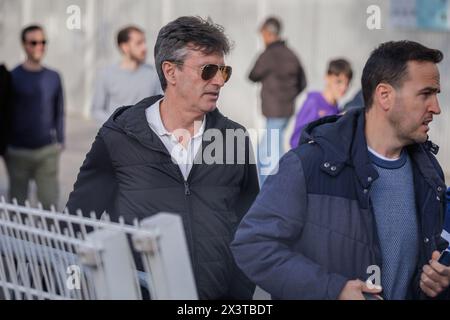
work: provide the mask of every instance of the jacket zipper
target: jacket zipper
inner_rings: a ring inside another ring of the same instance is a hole
[[[191,174],[185,179],[178,165],[177,166],[177,172],[182,182],[183,180],[185,199],[186,203],[187,215],[186,219],[187,219],[186,223],[189,229],[189,239],[186,239],[190,244],[192,261],[191,260],[191,264],[193,269],[194,275],[197,274],[198,262],[197,254],[196,252],[194,240],[194,235],[195,229],[193,223],[192,211],[190,198],[191,194],[190,186],[189,181]],[[192,173],[192,168],[191,171]],[[187,238],[187,234],[186,237]]]
[[[195,165],[193,165],[187,179],[185,179],[177,163],[176,166],[178,175],[184,186],[184,193],[186,198],[187,220],[186,224],[190,230],[188,242],[188,248],[191,243],[190,249],[191,248],[192,261],[191,261],[194,271],[195,275],[196,267],[198,264],[194,241],[194,228],[192,220],[192,212],[191,205],[189,197],[191,193],[189,182],[193,172],[195,168]],[[154,151],[159,152],[170,157],[171,156],[166,149],[161,149],[146,145],[144,146]],[[126,134],[132,137],[138,141],[140,140],[132,133],[128,132]],[[203,151],[203,144],[202,149]]]
[[[191,194],[188,181],[184,180],[185,194],[187,196],[189,196]]]

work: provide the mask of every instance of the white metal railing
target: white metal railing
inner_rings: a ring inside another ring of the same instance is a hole
[[[0,299],[81,299],[85,300],[106,299],[197,299],[197,295],[181,218],[177,215],[166,213],[159,213],[140,222],[135,220],[133,225],[127,225],[121,217],[118,223],[112,222],[107,214],[103,214],[101,219],[97,219],[94,213],[85,218],[80,210],[73,216],[66,211],[57,213],[53,207],[49,212],[41,207],[19,206],[16,201],[8,204],[3,197],[0,202]]]

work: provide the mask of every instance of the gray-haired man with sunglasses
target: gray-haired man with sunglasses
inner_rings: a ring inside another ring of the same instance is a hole
[[[254,200],[259,190],[256,168],[251,152],[250,141],[243,127],[222,115],[217,108],[220,91],[231,76],[231,67],[225,65],[224,57],[231,48],[222,28],[211,21],[195,17],[181,17],[163,27],[159,32],[155,47],[155,63],[164,95],[147,98],[136,105],[119,108],[100,130],[93,145],[84,162],[67,205],[70,212],[80,209],[86,214],[94,210],[98,216],[106,211],[115,219],[122,215],[129,223],[135,218],[142,219],[162,211],[176,213],[182,217],[198,292],[199,299],[250,299],[255,288],[237,267],[231,253],[229,246],[237,225]],[[216,162],[202,159],[212,155]]]

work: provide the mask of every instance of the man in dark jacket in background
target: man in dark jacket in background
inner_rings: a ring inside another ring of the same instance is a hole
[[[224,65],[224,55],[230,51],[229,41],[223,33],[223,28],[209,21],[194,17],[181,17],[163,27],[160,31],[155,46],[155,61],[164,95],[147,98],[136,105],[119,108],[101,128],[82,166],[67,205],[69,212],[73,213],[80,208],[85,215],[94,210],[98,217],[106,210],[115,221],[122,215],[130,223],[136,218],[140,220],[163,211],[180,214],[183,220],[189,250],[198,292],[199,299],[251,299],[255,287],[236,266],[229,247],[237,225],[256,197],[259,190],[256,171],[249,139],[243,127],[223,116],[216,107],[220,91],[231,75],[231,67]]]
[[[279,158],[284,154],[284,132],[291,116],[294,114],[295,106],[295,99],[298,95],[306,86],[306,80],[304,71],[299,60],[293,51],[287,47],[285,41],[282,41],[280,37],[282,27],[280,22],[277,18],[269,17],[263,24],[260,30],[266,49],[259,57],[249,75],[249,79],[254,82],[262,82],[261,96],[262,112],[266,120],[266,133],[259,144],[258,159],[259,176],[261,185],[267,176],[277,167]]]
[[[386,299],[448,298],[450,277],[450,268],[438,263],[440,252],[448,246],[442,237],[445,202],[445,186],[443,172],[434,155],[438,148],[428,138],[429,122],[441,112],[437,98],[440,89],[439,72],[436,64],[443,60],[442,52],[408,41],[383,43],[373,51],[363,71],[362,80],[365,107],[352,110],[342,116],[329,116],[316,121],[306,127],[299,146],[281,158],[278,174],[268,178],[255,202],[238,228],[232,248],[237,263],[252,281],[279,299],[356,299],[377,298],[380,294]]]

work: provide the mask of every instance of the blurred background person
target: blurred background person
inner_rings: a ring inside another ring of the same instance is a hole
[[[122,55],[122,59],[120,63],[111,65],[100,72],[95,89],[92,108],[92,115],[99,123],[104,123],[115,110],[117,107],[134,104],[147,97],[162,94],[160,83],[154,66],[145,63],[147,52],[146,40],[144,31],[135,26],[127,26],[119,31],[117,35],[117,45]]]
[[[249,75],[249,79],[254,82],[261,82],[262,86],[261,93],[261,102],[262,112],[266,120],[266,133],[259,145],[258,157],[258,161],[260,184],[262,185],[267,175],[263,173],[263,168],[267,166],[263,158],[270,159],[277,156],[277,161],[284,153],[284,133],[290,118],[294,114],[295,104],[295,99],[298,95],[306,86],[306,77],[302,66],[298,58],[294,52],[286,46],[286,42],[280,38],[282,27],[280,20],[274,17],[268,17],[259,30],[265,46],[265,51],[258,57]],[[278,131],[278,141],[272,143],[277,146],[277,150],[272,150],[271,135],[272,130]]]
[[[329,62],[325,79],[325,87],[322,92],[314,91],[309,92],[307,97],[297,115],[294,130],[290,140],[291,148],[297,147],[299,142],[301,133],[304,127],[309,123],[325,116],[339,114],[338,104],[338,100],[343,97],[346,93],[353,75],[353,72],[350,63],[344,59],[337,59]]]
[[[55,71],[43,66],[42,62],[45,52],[47,42],[43,28],[38,25],[29,25],[21,31],[21,40],[26,56],[26,60],[11,71],[12,81],[12,92],[11,129],[5,158],[9,179],[9,198],[16,198],[21,205],[28,197],[29,183],[34,179],[37,189],[37,198],[47,210],[52,205],[57,205],[59,191],[58,176],[60,152],[63,148],[64,142],[64,107],[63,88],[60,75]]]
[[[0,68],[0,156],[3,156],[6,150],[7,143],[9,134],[10,116],[11,89],[11,76],[5,65],[1,63]]]

